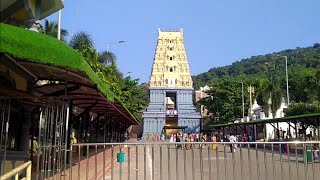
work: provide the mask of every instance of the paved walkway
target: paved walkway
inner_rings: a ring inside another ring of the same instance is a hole
[[[125,152],[125,163],[120,163],[116,162],[116,155],[119,151],[119,146],[114,147],[113,159],[111,149],[108,149],[99,153],[95,156],[82,160],[67,171],[65,178],[70,179],[72,169],[72,179],[103,179],[104,174],[106,179],[141,179],[149,180],[153,179],[172,180],[210,180],[214,179],[225,180],[241,179],[246,180],[299,180],[301,179],[318,180],[320,176],[320,163],[310,164],[304,164],[302,155],[298,155],[297,159],[293,153],[291,156],[283,155],[280,159],[280,154],[276,153],[272,157],[272,153],[268,150],[265,152],[261,150],[242,148],[240,153],[239,147],[235,153],[230,153],[229,146],[219,146],[218,151],[210,150],[205,146],[203,150],[197,147],[192,150],[176,149],[174,145],[162,145],[161,148],[158,144],[154,146],[141,146],[123,147],[122,151]]]
[[[136,155],[136,148],[130,149],[130,155],[122,165],[118,163],[114,166],[113,173],[109,171],[106,175],[106,179],[128,179],[128,175],[132,179],[142,179],[149,180],[153,179],[174,180],[210,180],[214,179],[221,180],[241,180],[299,180],[303,179],[318,180],[320,176],[320,163],[310,164],[304,164],[302,156],[298,154],[298,159],[294,156],[282,155],[275,153],[273,157],[271,152],[264,152],[260,150],[257,151],[253,149],[241,148],[242,154],[238,148],[235,153],[230,153],[229,147],[226,146],[226,153],[223,152],[224,146],[219,146],[219,151],[208,150],[208,148],[200,149],[197,147],[192,150],[187,150],[177,149],[173,146],[163,146],[160,152],[160,146],[147,146],[146,148],[142,147],[138,147],[138,155]],[[128,161],[130,157],[130,165]]]
[[[117,161],[117,155],[120,151],[120,146],[113,146],[113,154],[112,152],[112,148],[110,147],[97,146],[97,150],[94,145],[90,147],[90,152],[88,156],[83,156],[83,148],[81,148],[80,157],[79,152],[76,147],[73,148],[72,169],[69,164],[65,173],[62,172],[62,177],[58,174],[50,179],[65,179],[69,180],[71,176],[71,179],[90,179],[88,180],[99,179],[97,180],[103,179],[103,175],[109,173],[113,165],[116,165]],[[121,147],[121,152],[127,153],[127,146]],[[127,142],[136,142],[136,140],[130,140]]]

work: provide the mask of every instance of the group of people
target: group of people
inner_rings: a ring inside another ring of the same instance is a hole
[[[177,133],[175,133],[170,135],[170,142],[207,142],[207,135],[202,133],[184,133],[181,131]],[[191,149],[195,147],[195,145],[193,144],[186,144],[185,147],[187,149]],[[177,148],[183,148],[183,147],[180,143],[179,145],[178,143]],[[201,143],[199,147],[202,147]]]
[[[220,133],[220,134],[216,133],[212,133],[210,138],[209,140],[207,134],[203,133],[185,133],[181,131],[180,132],[171,134],[166,138],[166,137],[163,133],[160,135],[156,135],[155,133],[151,134],[147,134],[146,140],[148,141],[152,140],[153,141],[164,141],[169,138],[169,142],[211,142],[235,142],[233,143],[240,142],[254,142],[254,138],[245,134],[241,135],[227,134]],[[177,148],[182,148],[191,149],[195,147],[195,144],[185,144],[183,147],[181,144],[177,144]],[[237,148],[237,144],[230,144],[230,152],[235,152]],[[217,148],[217,144],[211,144],[211,148],[212,150],[216,150]],[[206,145],[201,144],[200,143],[199,148],[204,148],[202,147]]]
[[[157,135],[154,133],[151,134],[147,133],[145,139],[147,141],[164,141],[166,139],[164,134],[158,135]]]
[[[211,137],[211,142],[237,142],[240,140],[237,137],[237,136],[232,135],[234,134],[227,135],[219,134],[221,135],[216,134],[212,134]],[[235,152],[236,148],[237,150],[237,145],[235,144],[231,144],[229,145],[230,147],[230,152]],[[213,144],[210,146],[212,146],[211,148],[212,150],[216,150],[217,148],[217,144]]]

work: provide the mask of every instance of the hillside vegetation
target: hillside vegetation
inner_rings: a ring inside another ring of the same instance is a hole
[[[255,87],[254,97],[263,108],[264,110],[277,108],[282,101],[278,99],[286,99],[286,80],[285,61],[284,57],[274,56],[275,54],[288,57],[288,72],[290,99],[290,104],[298,103],[319,104],[320,98],[320,44],[316,42],[313,46],[302,48],[290,49],[270,54],[255,56],[235,62],[228,66],[212,68],[207,72],[194,76],[193,79],[195,90],[204,85],[208,85],[213,88],[208,92],[211,98],[205,98],[197,104],[204,105],[213,115],[217,121],[230,121],[242,117],[241,82],[243,82],[244,86],[245,105],[247,110],[249,107],[247,86],[251,85]],[[271,98],[272,103],[267,101]]]
[[[281,88],[282,86],[284,90],[286,86],[285,75],[285,63],[284,58],[278,57],[273,56],[273,54],[283,55],[288,57],[288,72],[290,89],[292,94],[295,101],[307,101],[301,97],[295,97],[297,92],[294,92],[298,89],[303,89],[308,90],[303,86],[308,86],[311,84],[303,84],[302,80],[306,78],[311,79],[309,78],[315,77],[316,72],[320,69],[320,44],[316,42],[313,46],[304,48],[289,49],[283,51],[270,54],[255,56],[235,62],[227,66],[211,68],[208,72],[202,73],[196,76],[193,76],[193,80],[195,89],[197,89],[202,86],[207,85],[211,86],[216,83],[222,79],[233,79],[246,82],[248,84],[255,84],[255,81],[268,76],[268,68],[272,67],[275,75],[280,78]],[[306,95],[301,94],[296,95],[302,96]]]

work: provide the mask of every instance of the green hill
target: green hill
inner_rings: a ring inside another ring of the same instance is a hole
[[[293,101],[309,101],[311,97],[304,97],[309,95],[305,91],[312,91],[308,88],[312,88],[309,82],[317,81],[317,79],[310,79],[315,77],[317,71],[320,70],[320,44],[316,42],[313,46],[302,48],[290,49],[270,54],[255,56],[235,62],[230,65],[222,67],[211,68],[208,72],[202,73],[196,76],[193,76],[193,80],[195,89],[205,85],[212,85],[221,80],[230,78],[234,80],[247,82],[245,84],[255,84],[256,81],[262,78],[267,77],[271,69],[273,70],[275,75],[281,79],[281,85],[284,90],[286,85],[285,76],[285,62],[284,58],[276,57],[273,54],[283,55],[288,57],[288,65],[289,83]]]

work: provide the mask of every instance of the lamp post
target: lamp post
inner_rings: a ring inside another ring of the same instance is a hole
[[[60,40],[61,40],[61,10],[59,10],[58,13],[58,22],[57,35],[57,39]]]
[[[118,42],[113,42],[107,43],[107,53],[109,50],[109,45],[114,44],[118,44],[125,43],[125,41],[116,41]]]
[[[58,12],[58,20],[57,35],[57,39],[60,40],[61,40],[61,8]],[[62,4],[64,1],[65,0],[62,0]]]
[[[254,111],[253,113],[252,97],[252,96],[255,92],[255,88],[253,86],[249,85],[248,89],[250,102],[250,111],[249,116],[251,120],[253,116]]]
[[[242,91],[242,110],[243,120],[241,121],[244,121],[244,90],[242,89],[244,89],[243,85],[244,87],[243,82],[241,82],[242,87],[241,85]]]
[[[288,67],[287,63],[288,65],[287,56],[284,56],[275,54],[274,56],[280,57],[285,59],[285,63],[286,73],[286,87],[287,91],[286,89],[287,93],[287,102],[289,108],[289,91],[288,76]]]

